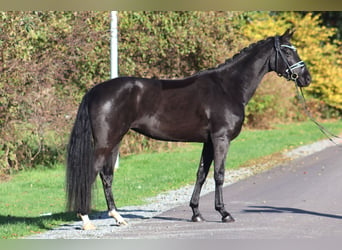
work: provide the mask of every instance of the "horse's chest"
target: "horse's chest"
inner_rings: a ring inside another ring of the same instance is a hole
[[[228,136],[230,140],[232,140],[238,136],[241,130],[243,124],[244,118],[244,110],[243,108],[235,107],[231,107],[227,108],[227,107],[219,112],[213,112],[211,113],[210,122],[210,127],[211,133],[219,135],[224,134]]]

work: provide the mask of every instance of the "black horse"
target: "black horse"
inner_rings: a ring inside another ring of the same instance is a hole
[[[223,200],[222,187],[224,181],[225,163],[226,157],[230,143],[240,132],[244,119],[244,110],[264,75],[274,70],[278,75],[294,81],[300,87],[309,86],[311,79],[310,74],[304,63],[299,57],[295,48],[289,43],[293,33],[288,30],[281,36],[270,37],[251,45],[218,67],[200,72],[184,79],[176,80],[166,80],[129,77],[121,77],[99,84],[88,91],[81,102],[68,146],[67,169],[67,189],[68,209],[75,211],[80,215],[84,223],[84,229],[94,228],[87,215],[91,208],[91,187],[99,172],[102,181],[109,214],[115,218],[119,224],[125,224],[124,219],[117,213],[112,192],[113,168],[118,152],[120,142],[125,134],[131,129],[154,139],[170,141],[195,142],[200,142],[204,144],[197,175],[197,179],[190,203],[193,212],[192,221],[203,221],[199,208],[199,199],[202,186],[207,176],[212,161],[214,161],[215,199],[215,209],[221,214],[223,222],[230,222],[235,220],[225,209]]]

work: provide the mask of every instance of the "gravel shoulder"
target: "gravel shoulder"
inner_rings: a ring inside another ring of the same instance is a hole
[[[123,207],[119,209],[120,214],[124,217],[129,224],[128,227],[134,227],[134,224],[141,223],[142,220],[147,220],[180,205],[188,204],[193,190],[193,185],[188,185],[177,190],[174,190],[160,194],[158,196],[147,199],[145,205]],[[123,226],[117,226],[112,218],[108,216],[106,211],[90,216],[97,229],[92,231],[82,231],[82,222],[80,221],[74,223],[62,225],[59,227],[41,234],[32,235],[24,238],[29,239],[92,239],[101,238],[102,235],[118,232],[118,230],[122,230]],[[225,183],[224,186],[230,185],[251,176],[269,169],[278,163],[271,160],[266,164],[258,164],[254,166],[245,167],[235,170],[230,170],[226,171]],[[328,140],[322,140],[309,145],[302,146],[293,150],[283,153],[281,157],[283,161],[288,161],[315,153],[332,146],[334,146],[334,144]],[[215,186],[213,178],[208,178],[202,189],[201,196],[213,191]],[[189,217],[191,213],[191,211],[189,207]]]

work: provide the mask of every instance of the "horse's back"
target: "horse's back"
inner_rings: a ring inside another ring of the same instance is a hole
[[[120,98],[124,98],[140,93],[145,92],[147,89],[156,91],[161,89],[161,85],[158,80],[130,77],[118,77],[105,82],[99,84],[93,87],[89,92],[93,100],[99,102],[104,99],[108,100],[110,99],[114,101]]]

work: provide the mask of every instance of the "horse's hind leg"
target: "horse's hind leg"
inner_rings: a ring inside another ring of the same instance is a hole
[[[83,229],[86,230],[92,230],[96,229],[95,225],[91,222],[87,213],[85,212],[80,211],[78,214],[78,216],[82,219],[83,223]],[[92,174],[94,175],[90,176],[89,175],[90,183],[93,184],[95,182],[98,172],[96,169],[95,170]]]
[[[213,146],[210,140],[209,142],[204,144],[202,152],[202,154],[199,167],[197,174],[197,178],[196,182],[192,196],[190,203],[190,207],[192,208],[193,213],[192,220],[193,222],[197,222],[204,221],[204,220],[200,213],[199,208],[199,202],[200,194],[201,190],[209,171],[210,166],[213,160]]]
[[[115,162],[118,154],[119,143],[114,147],[100,147],[99,145],[95,146],[94,161],[95,174],[91,177],[92,179],[92,184],[96,179],[97,174],[99,173],[102,181],[103,187],[109,213],[110,217],[111,216],[116,220],[118,224],[126,225],[127,223],[120,215],[117,211],[116,208],[112,191],[112,186]],[[89,220],[88,214],[80,213],[80,216],[83,222],[83,230],[91,230],[96,228],[93,223]],[[109,149],[114,148],[111,150]]]
[[[117,211],[117,209],[114,200],[112,189],[112,184],[114,176],[114,169],[115,163],[117,158],[119,145],[117,145],[114,149],[112,154],[107,161],[106,165],[104,166],[100,172],[100,176],[102,181],[103,187],[108,209],[108,213],[110,217],[111,216],[116,220],[119,225],[127,225],[127,223],[121,216]]]

